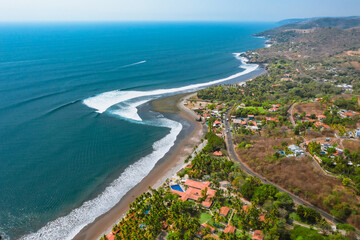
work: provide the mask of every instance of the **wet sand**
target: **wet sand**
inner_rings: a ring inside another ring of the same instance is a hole
[[[184,161],[193,151],[194,146],[200,144],[201,140],[204,136],[206,129],[203,124],[195,119],[196,115],[184,106],[182,100],[190,95],[188,94],[181,94],[153,101],[152,105],[156,111],[168,113],[176,113],[187,121],[193,123],[195,126],[192,132],[177,144],[175,148],[167,158],[159,162],[143,180],[127,193],[124,196],[111,210],[95,219],[96,220],[83,228],[74,238],[75,240],[94,239],[99,239],[104,234],[110,232],[112,226],[118,222],[126,213],[129,209],[129,204],[133,202],[138,196],[147,191],[149,187],[156,188],[160,186],[168,178],[177,172],[182,166]]]

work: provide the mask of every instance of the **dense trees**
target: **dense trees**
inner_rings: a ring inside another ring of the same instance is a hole
[[[306,207],[301,205],[300,204],[297,208],[296,212],[298,216],[302,219],[302,221],[313,224],[319,222],[321,218],[320,214],[315,210],[311,208]]]
[[[222,149],[226,149],[226,147],[225,142],[223,138],[217,136],[213,131],[209,131],[206,135],[205,137],[208,141],[207,145],[204,147],[204,151],[208,153],[212,153],[212,152],[221,150]]]

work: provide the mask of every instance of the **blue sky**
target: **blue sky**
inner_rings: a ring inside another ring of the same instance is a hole
[[[276,21],[288,18],[295,18],[325,16],[349,16],[360,15],[360,0],[0,0],[0,21],[80,21]]]

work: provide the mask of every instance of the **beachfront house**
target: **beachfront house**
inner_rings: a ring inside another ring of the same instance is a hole
[[[185,192],[174,189],[171,190],[172,193],[179,195],[182,201],[197,201],[201,198],[203,197],[203,193],[206,192],[206,199],[200,204],[206,208],[210,208],[211,207],[213,202],[212,199],[215,195],[216,191],[210,188],[210,182],[201,182],[189,179],[183,184],[187,187],[187,188]]]

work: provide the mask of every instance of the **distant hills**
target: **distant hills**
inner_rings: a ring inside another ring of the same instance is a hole
[[[295,18],[291,19],[285,19],[278,22],[277,23],[277,24],[282,25],[291,24],[301,22],[307,21],[313,19],[319,19],[317,18]]]
[[[288,19],[280,21],[279,24],[282,26],[269,30],[265,31],[256,35],[260,36],[268,36],[270,37],[281,32],[292,30],[303,30],[312,29],[327,28],[331,27],[332,28],[347,29],[360,27],[360,16],[352,16],[350,17],[336,17],[316,18],[294,19]]]

